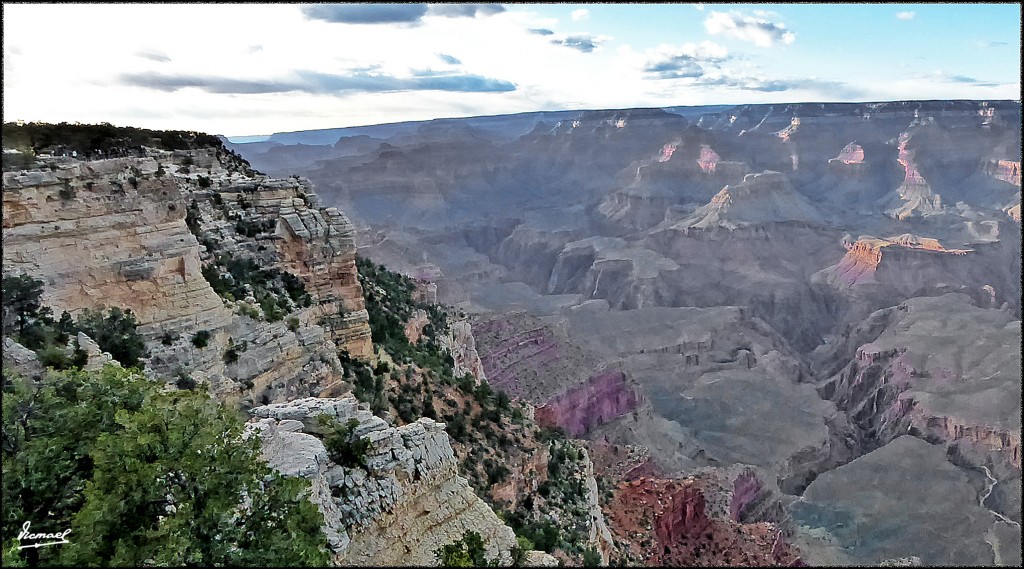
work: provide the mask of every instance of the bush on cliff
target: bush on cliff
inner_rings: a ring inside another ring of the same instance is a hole
[[[497,560],[486,560],[484,543],[479,533],[472,531],[466,531],[461,539],[434,550],[440,566],[451,567],[494,567],[498,566]]]
[[[201,393],[188,391],[162,392],[161,384],[149,381],[137,372],[107,366],[98,372],[51,372],[37,383],[3,372],[3,506],[4,564],[95,566],[191,565],[196,566],[235,565],[264,566],[327,565],[328,557],[320,512],[306,498],[308,483],[299,479],[283,479],[261,461],[258,438],[242,439],[243,423],[235,411]],[[50,533],[71,530],[67,545],[17,551],[14,538],[28,520],[34,532]]]
[[[131,310],[122,311],[119,307],[112,307],[106,314],[98,310],[86,310],[76,321],[76,326],[78,330],[85,333],[97,343],[103,351],[109,352],[116,360],[126,367],[137,367],[141,365],[140,359],[146,356],[147,352],[143,338],[137,331],[138,324]]]
[[[58,321],[53,320],[51,308],[41,305],[42,281],[26,275],[12,276],[3,276],[3,331],[26,347],[35,351],[41,358],[43,365],[62,369],[84,365],[83,355],[77,347],[71,359],[61,358],[60,354],[71,337],[83,332],[96,342],[102,351],[108,352],[125,367],[140,367],[142,358],[148,355],[144,340],[137,330],[138,324],[131,310],[122,310],[116,307],[111,308],[105,313],[101,310],[86,310],[74,320],[66,310]]]
[[[317,420],[324,431],[323,440],[331,460],[337,464],[348,468],[352,468],[365,466],[367,453],[370,445],[369,439],[365,437],[356,437],[354,432],[360,422],[353,418],[343,425],[338,423],[335,419],[325,415],[320,415]]]

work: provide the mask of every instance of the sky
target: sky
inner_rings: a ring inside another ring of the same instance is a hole
[[[1020,99],[1021,14],[1019,4],[539,4],[172,4],[3,4],[3,120],[98,123],[159,129],[193,130],[235,136],[419,120],[551,110],[764,103],[938,99]]]

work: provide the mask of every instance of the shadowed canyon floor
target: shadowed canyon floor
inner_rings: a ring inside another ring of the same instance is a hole
[[[468,313],[482,367],[491,383],[537,406],[537,420],[598,444],[637,449],[644,457],[645,491],[693,505],[684,495],[696,474],[742,466],[756,473],[758,505],[742,523],[772,522],[807,562],[870,563],[917,556],[925,564],[1011,564],[1020,562],[1020,133],[1020,104],[1015,102],[935,101],[862,104],[757,105],[671,112],[661,109],[543,113],[274,135],[267,143],[228,145],[271,175],[302,174],[314,182],[321,200],[344,211],[354,222],[359,253],[413,277],[436,283],[437,298]],[[691,552],[650,554],[635,552],[651,562],[683,562]],[[627,510],[609,520],[613,535],[638,522]],[[618,504],[639,504],[638,489],[616,489]],[[769,539],[769,534],[744,525],[742,542]],[[697,526],[682,532],[665,527],[658,540],[676,540]],[[777,549],[775,562],[789,562],[789,550]]]

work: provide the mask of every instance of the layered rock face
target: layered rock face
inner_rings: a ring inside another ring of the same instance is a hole
[[[1021,186],[1021,164],[1019,161],[1005,160],[992,160],[984,165],[985,171],[994,178],[1019,187]]]
[[[241,173],[222,162],[216,148],[181,152],[148,151],[148,157],[85,161],[69,160],[55,164],[56,170],[4,174],[4,272],[28,274],[44,281],[43,301],[58,313],[105,306],[132,309],[152,355],[147,364],[157,375],[168,379],[181,371],[208,385],[217,396],[230,401],[280,400],[313,395],[340,383],[339,347],[361,358],[373,355],[367,318],[355,273],[352,225],[334,208],[318,210],[307,180],[273,180]],[[201,270],[211,259],[210,247],[253,259],[263,266],[277,265],[303,278],[316,303],[294,313],[298,326],[266,321],[254,298],[226,301],[216,294]],[[243,236],[237,228],[245,222],[257,227],[267,224],[276,235]],[[204,331],[210,334],[205,348],[193,345],[192,336]],[[202,246],[193,231],[205,236]]]
[[[903,203],[895,205],[886,212],[901,221],[913,215],[925,215],[937,213],[942,209],[941,196],[932,192],[931,188],[919,171],[914,158],[915,152],[906,148],[911,138],[910,133],[905,132],[900,135],[897,148],[898,156],[897,160],[905,171],[905,177],[902,185],[897,189],[898,197]]]
[[[355,264],[354,228],[346,216],[335,208],[318,210],[293,203],[288,207],[282,207],[278,213],[280,217],[277,234],[281,239],[277,245],[282,257],[281,266],[301,277],[318,303],[322,321],[328,320],[332,338],[338,347],[346,350],[354,357],[368,359],[373,353],[367,314]]]
[[[827,527],[850,527],[849,505],[831,501],[795,526],[784,522],[803,501],[776,497],[776,490],[798,495],[818,478],[907,432],[940,444],[976,488],[977,499],[1012,521],[1018,517],[1019,427],[1002,424],[1020,397],[1000,369],[1018,366],[1002,350],[1020,340],[1003,334],[1020,316],[1019,179],[1019,102],[936,101],[859,104],[807,104],[671,109],[683,119],[658,113],[580,112],[543,124],[524,117],[494,117],[522,127],[523,136],[492,136],[479,130],[405,134],[358,155],[305,166],[329,203],[341,206],[375,238],[367,256],[409,268],[436,267],[438,296],[472,314],[480,361],[491,383],[546,408],[537,415],[626,454],[594,461],[622,480],[670,473],[684,477],[700,469],[756,469],[757,476],[737,472],[705,477],[708,517],[777,522],[809,551],[807,562],[851,563],[922,557],[914,539],[896,539],[876,557],[863,554],[873,540],[890,529],[882,518],[858,526],[863,538],[833,535]],[[588,425],[584,418],[603,414],[581,385],[612,369],[635,381],[636,408],[601,424]],[[977,306],[968,309],[956,303],[917,323],[887,309],[919,296],[940,298],[951,291],[968,295]],[[1016,527],[998,524],[984,529],[992,548],[963,548],[976,562],[1003,559]],[[658,562],[675,562],[655,533],[638,525],[655,544]],[[874,346],[885,331],[899,337],[909,325],[915,339]],[[886,498],[908,512],[917,508],[903,495],[895,491]],[[996,362],[990,368],[972,359],[971,350]],[[560,396],[580,403],[555,407]],[[513,309],[522,316],[494,316]]]
[[[636,409],[638,404],[638,396],[628,384],[624,373],[620,371],[611,371],[592,376],[584,383],[554,397],[545,404],[536,409],[536,420],[539,425],[559,427],[572,436],[577,437],[586,433],[593,427],[602,424]]]
[[[325,516],[325,528],[335,564],[368,566],[431,565],[436,562],[434,550],[462,538],[465,531],[476,531],[484,540],[488,558],[509,562],[509,551],[515,544],[515,535],[472,490],[465,479],[457,475],[457,462],[443,425],[426,418],[400,427],[390,427],[354,399],[310,399],[254,408],[250,430],[261,439],[264,456],[272,467],[286,475],[304,477],[312,482],[311,499]],[[354,435],[369,438],[370,444],[364,466],[346,467],[334,463],[318,434],[322,432],[317,419],[322,413],[344,424],[354,418],[358,423]]]
[[[611,311],[597,306],[575,310],[566,322],[569,336],[609,366],[622,370],[636,382],[645,402],[634,411],[593,430],[588,436],[617,444],[643,445],[650,449],[652,460],[665,472],[685,471],[702,466],[744,464],[761,466],[773,475],[785,491],[796,491],[817,473],[849,458],[845,421],[832,405],[821,400],[811,385],[799,381],[809,375],[792,354],[786,342],[764,322],[736,308],[688,309],[648,309],[633,311]],[[766,440],[765,431],[776,435]]]
[[[524,313],[512,313],[503,315],[481,317],[474,320],[473,328],[481,359],[483,369],[491,385],[535,404],[544,404],[550,398],[582,382],[588,377],[593,364],[588,364],[585,354],[578,348],[569,344],[564,337],[537,319]]]
[[[881,445],[911,428],[937,436],[941,440],[976,446],[1000,461],[1020,469],[1019,360],[1020,324],[1004,311],[978,308],[964,295],[951,294],[935,298],[916,298],[873,316],[872,320],[888,322],[877,338],[857,348],[854,361],[819,386],[820,393],[846,411],[876,445]]]
[[[488,378],[476,347],[476,341],[470,322],[466,320],[460,320],[449,323],[449,333],[441,336],[440,343],[453,357],[453,372],[456,377],[460,377],[466,374],[472,375],[479,382]]]
[[[4,271],[28,274],[45,281],[43,302],[57,310],[75,311],[102,306],[130,308],[149,337],[159,330],[174,331],[223,328],[233,319],[202,275],[198,244],[185,225],[184,198],[172,177],[149,178],[157,169],[159,160],[126,158],[70,163],[53,172],[4,173],[3,187],[4,227]]]
[[[746,225],[785,221],[795,221],[814,222],[822,218],[820,214],[808,203],[806,199],[795,191],[785,176],[777,172],[767,171],[759,174],[748,174],[743,178],[743,182],[732,187],[727,186],[714,196],[708,204],[696,210],[693,215],[676,224],[677,229],[687,228],[704,229],[715,227],[731,229]]]

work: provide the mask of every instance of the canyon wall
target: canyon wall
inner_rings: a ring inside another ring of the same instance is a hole
[[[509,552],[515,544],[515,535],[470,488],[466,480],[457,474],[458,465],[443,424],[427,418],[399,427],[391,427],[354,399],[309,399],[254,408],[249,431],[260,438],[264,456],[272,467],[289,476],[300,476],[313,482],[311,498],[325,516],[325,529],[335,564],[368,566],[435,565],[434,550],[462,538],[465,531],[476,531],[484,540],[487,558],[510,562]],[[333,462],[319,435],[323,433],[317,417],[324,414],[343,425],[353,419],[358,423],[354,434],[371,440],[364,465],[346,467]]]
[[[340,386],[339,347],[363,359],[372,355],[369,327],[355,270],[351,223],[338,210],[319,208],[306,180],[274,180],[237,171],[213,148],[182,152],[148,151],[145,157],[84,161],[65,159],[54,163],[51,171],[4,172],[4,273],[29,275],[43,281],[43,300],[56,314],[106,306],[133,310],[150,352],[146,367],[166,380],[184,372],[223,399],[248,404],[315,395]],[[278,266],[301,277],[315,302],[294,310],[295,323],[269,321],[254,298],[220,298],[202,273],[216,253],[251,258],[263,267]],[[245,225],[270,227],[270,234],[244,235],[238,230]],[[205,346],[196,345],[192,337],[201,331],[210,334]]]
[[[638,407],[638,395],[628,383],[625,374],[620,371],[608,371],[590,377],[584,384],[573,387],[564,392],[553,397],[546,403],[536,409],[536,422],[542,426],[559,427],[572,437],[578,437],[588,432],[594,427],[630,412]]]

